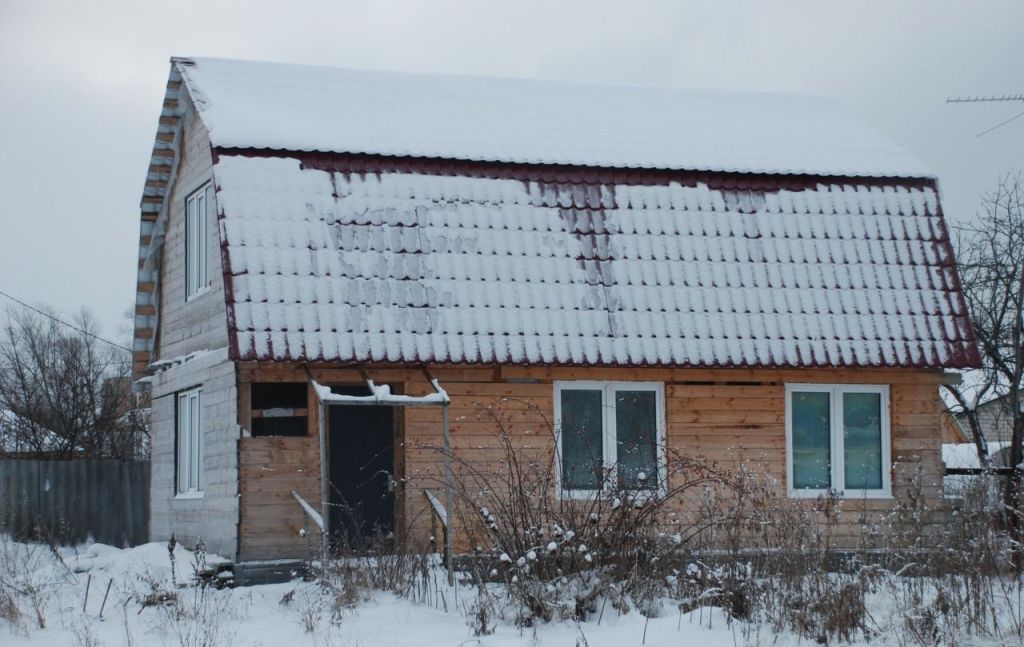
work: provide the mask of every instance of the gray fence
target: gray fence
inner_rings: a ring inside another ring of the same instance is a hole
[[[20,538],[43,537],[64,544],[80,543],[91,537],[95,541],[120,547],[145,543],[148,537],[150,466],[148,462],[126,462],[114,460],[73,460],[69,461],[0,459],[0,529]]]

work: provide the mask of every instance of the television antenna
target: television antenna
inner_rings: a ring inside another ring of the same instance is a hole
[[[946,99],[946,103],[983,103],[1006,102],[1019,102],[1024,103],[1024,94],[1015,94],[1017,95],[958,97],[950,97]],[[1024,111],[1023,111],[1011,117],[978,134],[978,138],[993,131],[1023,116],[1024,116]]]

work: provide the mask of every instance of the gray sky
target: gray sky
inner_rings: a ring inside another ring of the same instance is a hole
[[[981,138],[976,134],[1024,110],[1024,103],[945,105],[947,95],[1024,93],[1024,4],[1018,0],[957,2],[925,1],[798,2],[564,1],[299,1],[192,2],[0,0],[0,268],[0,290],[68,313],[86,305],[94,311],[109,336],[119,335],[123,312],[133,303],[141,192],[171,56],[215,56],[367,68],[673,85],[686,87],[797,92],[835,97],[917,156],[939,175],[947,216],[959,221],[974,216],[980,194],[992,189],[1001,174],[1024,167],[1024,117]]]

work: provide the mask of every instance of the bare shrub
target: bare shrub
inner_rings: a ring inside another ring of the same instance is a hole
[[[90,619],[83,614],[75,617],[70,624],[70,630],[75,639],[75,642],[78,647],[99,647],[102,643],[96,633]]]
[[[643,613],[656,613],[669,582],[679,545],[700,529],[688,526],[671,503],[704,486],[725,484],[726,474],[704,459],[669,455],[663,460],[657,475],[638,472],[630,488],[614,466],[604,466],[600,475],[601,491],[568,499],[556,494],[554,454],[558,434],[534,404],[505,398],[480,409],[480,416],[493,423],[500,457],[485,466],[453,454],[456,475],[453,486],[457,517],[478,559],[491,563],[489,568],[481,567],[476,579],[496,579],[503,583],[513,620],[522,627],[558,619],[587,619],[609,603],[621,613],[638,606]],[[514,433],[511,420],[530,419],[535,433]]]
[[[4,587],[0,589],[0,619],[6,622],[13,629],[21,628],[23,617],[20,609],[15,599],[9,590]]]
[[[351,609],[367,599],[372,591],[383,591],[422,604],[435,605],[439,602],[447,606],[439,582],[439,560],[430,552],[425,544],[421,546],[411,539],[417,536],[413,529],[413,523],[395,532],[378,531],[368,537],[359,537],[354,541],[344,534],[330,538],[328,555],[323,555],[317,550],[311,554],[305,568],[307,576],[315,576],[319,586],[316,590],[307,590],[297,607],[300,621],[304,628],[325,622],[337,626]],[[327,616],[313,611],[316,604],[321,611],[327,610]]]
[[[498,616],[497,601],[494,594],[483,581],[478,581],[476,587],[476,594],[466,607],[465,611],[466,621],[474,636],[480,637],[494,633]]]
[[[970,479],[962,486],[958,503],[951,510],[933,510],[923,493],[924,483],[920,474],[914,474],[908,484],[908,491],[885,521],[888,553],[893,556],[892,575],[884,580],[886,593],[893,599],[899,630],[911,644],[957,644],[972,636],[1019,643],[1024,641],[1024,618],[1022,611],[1024,584],[1015,574],[1015,546],[1011,529],[1007,528],[1001,506],[985,477]],[[940,523],[926,523],[930,518],[941,513]]]
[[[178,647],[230,647],[236,636],[231,625],[238,616],[230,591],[219,591],[212,580],[206,576],[206,560],[205,549],[201,540],[197,545],[193,554],[191,584],[179,584],[177,574],[176,541],[173,535],[167,546],[171,573],[170,582],[145,574],[139,576],[145,590],[136,593],[134,597],[143,609],[151,606],[158,611],[157,629],[173,637]]]
[[[179,647],[230,647],[234,640],[234,632],[230,626],[234,611],[229,592],[218,595],[216,590],[208,587],[201,586],[190,588],[172,604],[159,605],[162,616],[164,630],[174,637]]]
[[[25,615],[31,614],[38,629],[46,629],[46,616],[47,586],[58,582],[46,582],[39,571],[48,549],[40,544],[13,541],[9,536],[0,534],[0,611],[15,627]]]

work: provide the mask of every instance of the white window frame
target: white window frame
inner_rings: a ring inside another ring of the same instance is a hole
[[[188,195],[185,207],[185,266],[186,302],[203,294],[209,290],[209,214],[212,197],[212,185],[208,182]]]
[[[599,489],[563,489],[562,484],[562,425],[561,394],[563,390],[602,390],[602,460],[605,469],[613,469],[617,462],[617,435],[614,397],[615,391],[651,391],[655,392],[657,437],[656,442],[656,465],[658,480],[658,490],[636,490],[638,495],[664,494],[666,490],[667,470],[664,384],[659,382],[599,381],[554,381],[554,413],[557,444],[555,474],[556,491],[562,499],[589,499],[600,493]],[[616,476],[613,472],[608,482],[616,483]]]
[[[793,383],[786,383],[785,388],[785,416],[787,493],[790,498],[815,498],[833,491],[845,498],[892,499],[892,473],[890,411],[890,392],[889,385]],[[793,434],[792,421],[792,396],[793,392],[806,392],[829,393],[830,425],[831,489],[794,488]],[[880,398],[881,454],[882,487],[878,489],[846,489],[845,484],[845,459],[843,425],[843,397],[844,393],[865,393],[878,394]]]
[[[178,498],[202,497],[203,447],[203,421],[202,388],[195,388],[175,394],[176,411],[175,428],[176,458],[175,481],[176,494]]]

